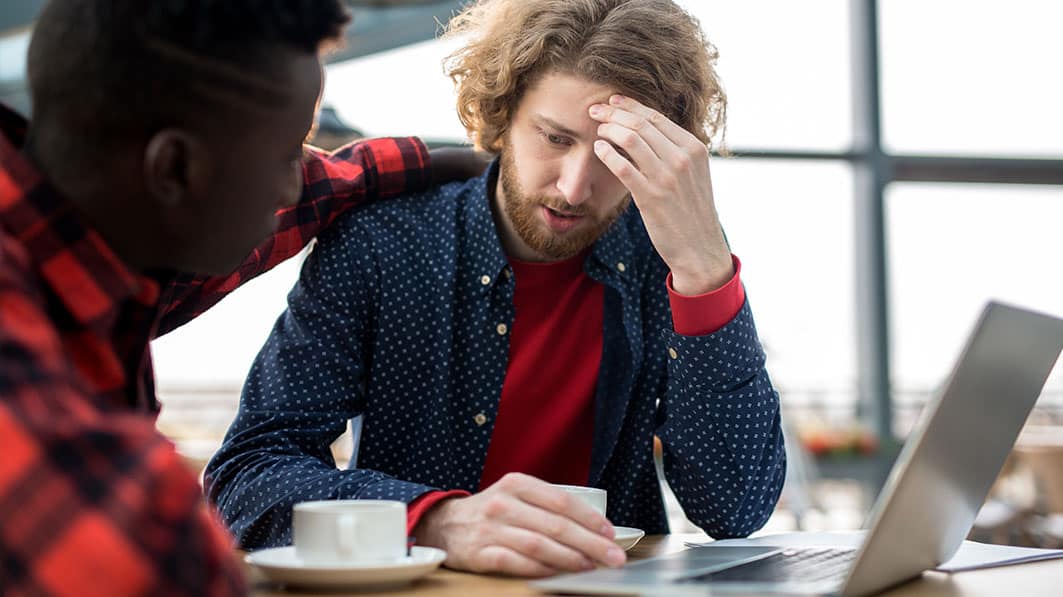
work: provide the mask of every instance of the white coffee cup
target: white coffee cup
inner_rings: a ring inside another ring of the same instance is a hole
[[[407,514],[405,502],[374,500],[327,500],[297,503],[293,508],[293,541],[297,557],[305,562],[348,564],[387,563],[404,558],[407,554],[406,520]]]
[[[607,494],[606,490],[592,487],[557,484],[553,484],[553,486],[563,490],[579,498],[603,515],[606,515],[607,498]]]

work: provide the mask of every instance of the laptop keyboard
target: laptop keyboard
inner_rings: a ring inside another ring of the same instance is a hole
[[[724,570],[684,579],[684,581],[709,582],[753,582],[764,583],[836,581],[840,584],[844,579],[856,554],[855,549],[820,548],[802,548],[800,549],[788,549],[763,559]]]

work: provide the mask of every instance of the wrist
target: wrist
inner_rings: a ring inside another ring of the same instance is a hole
[[[676,293],[686,296],[696,296],[705,294],[715,291],[727,284],[735,275],[734,266],[729,254],[725,262],[718,263],[699,271],[686,271],[679,269],[672,269],[672,287]]]
[[[446,550],[445,541],[445,535],[442,531],[450,510],[459,498],[455,496],[446,498],[436,503],[423,513],[411,532],[418,545],[441,548]]]

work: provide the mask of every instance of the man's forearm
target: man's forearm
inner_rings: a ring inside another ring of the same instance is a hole
[[[338,499],[389,499],[409,503],[421,495],[436,488],[393,478],[381,472],[365,469],[339,470],[335,465],[308,454],[299,455],[298,447],[278,443],[267,449],[251,447],[261,442],[237,436],[236,441],[228,441],[211,462],[206,472],[204,485],[210,500],[216,504],[225,522],[235,535],[240,546],[248,550],[290,544],[292,506],[303,501]]]
[[[747,303],[733,321],[714,334],[704,337],[687,337],[673,334],[669,343],[668,386],[662,407],[668,416],[656,431],[668,448],[665,471],[689,518],[714,537],[742,536],[758,529],[771,513],[783,481],[786,463],[779,414],[779,400],[764,367],[764,355],[759,345]],[[687,487],[714,486],[710,496]]]

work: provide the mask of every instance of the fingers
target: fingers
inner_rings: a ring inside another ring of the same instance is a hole
[[[589,108],[591,117],[600,122],[598,133],[602,139],[595,142],[595,153],[603,163],[629,190],[641,209],[646,209],[646,203],[688,192],[702,184],[708,177],[708,151],[704,144],[696,137],[658,112],[630,98],[614,94],[608,104],[596,104]]]
[[[563,571],[580,571],[593,569],[598,564],[615,567],[625,564],[626,557],[613,540],[615,530],[605,517],[578,498],[531,476],[510,473],[477,495],[445,501],[427,514],[421,528],[430,541],[438,541],[448,552],[447,566],[482,572],[496,572],[524,576],[544,576]]]
[[[498,529],[494,544],[505,548],[549,570],[570,572],[592,570],[597,566],[595,561],[557,538],[516,526],[505,526]],[[507,560],[506,565],[513,563]]]
[[[585,569],[587,563],[597,563],[611,567],[621,566],[627,559],[610,537],[602,535],[603,531],[612,531],[611,525],[591,509],[593,517],[602,521],[592,528],[579,524],[567,516],[550,510],[533,506],[525,502],[518,502],[505,513],[505,520],[509,528],[521,531],[515,538],[520,540],[519,545],[511,545],[526,554],[531,555],[554,567],[569,570]]]
[[[516,499],[494,514],[510,526],[523,531],[516,536],[527,543],[519,546],[521,553],[540,552],[548,565],[569,570],[584,569],[589,561],[612,567],[621,566],[627,559],[613,541],[615,530],[606,518],[580,499],[531,476],[508,476],[499,482],[499,489],[510,491]],[[539,543],[540,537],[546,543]]]
[[[513,474],[505,476],[499,483],[501,488],[510,491],[522,501],[537,508],[577,523],[593,533],[602,535],[609,533],[608,538],[612,538],[612,526],[606,518],[582,500],[537,478],[526,475]]]
[[[637,169],[633,163],[618,152],[614,146],[604,140],[596,140],[593,146],[595,153],[599,159],[610,171],[630,192],[638,204],[640,198],[651,192],[649,181],[645,175]]]
[[[624,151],[641,171],[652,178],[656,171],[660,169],[660,162],[669,163],[681,156],[681,150],[672,139],[668,138],[654,122],[658,120],[668,121],[658,113],[653,112],[654,117],[650,117],[609,105],[596,105],[591,107],[591,114],[601,122],[597,130],[599,135]]]
[[[700,141],[692,134],[659,112],[642,104],[636,100],[623,95],[614,95],[610,97],[609,104],[604,111],[605,116],[618,118],[620,113],[625,112],[640,120],[645,121],[650,127],[658,130],[675,145],[686,148],[690,146],[692,142],[698,145],[702,145]]]
[[[510,548],[499,545],[491,545],[482,549],[475,563],[467,569],[473,572],[484,573],[499,573],[513,576],[530,577],[542,577],[551,576],[560,572],[541,563]]]

